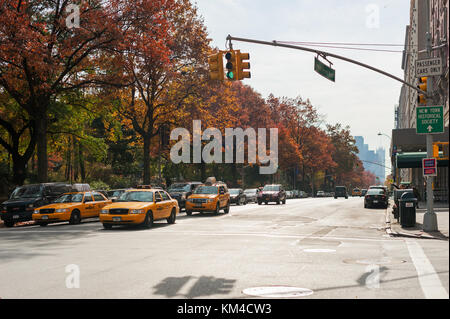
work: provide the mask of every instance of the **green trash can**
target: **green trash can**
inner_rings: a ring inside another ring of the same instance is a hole
[[[401,227],[414,227],[416,224],[416,212],[417,198],[413,197],[415,195],[408,192],[407,192],[403,194],[399,200],[399,221],[401,225]]]

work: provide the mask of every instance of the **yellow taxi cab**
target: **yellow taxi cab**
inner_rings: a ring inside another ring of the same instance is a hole
[[[361,190],[358,188],[354,188],[352,191],[352,196],[361,196]]]
[[[128,189],[114,202],[104,207],[101,211],[99,218],[105,229],[111,229],[113,225],[141,225],[146,228],[150,228],[156,220],[166,219],[169,224],[175,224],[176,216],[179,212],[178,201],[171,198],[167,192],[161,189]]]
[[[196,188],[192,195],[190,195],[186,201],[185,207],[187,215],[191,215],[193,211],[194,212],[213,212],[217,215],[222,208],[225,214],[229,213],[230,205],[230,195],[226,184],[220,183],[215,183],[210,185],[201,185]]]
[[[79,224],[82,219],[89,218],[98,217],[101,210],[104,206],[111,203],[111,200],[107,199],[103,194],[93,191],[89,191],[85,192],[76,192],[63,194],[52,203],[35,209],[33,213],[32,218],[35,222],[41,226],[47,226],[49,223],[67,221],[71,224]]]

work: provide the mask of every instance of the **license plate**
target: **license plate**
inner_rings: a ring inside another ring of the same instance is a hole
[[[44,220],[47,220],[48,218],[48,216],[42,216],[43,221]]]
[[[374,200],[373,203],[378,203],[378,200]]]
[[[113,217],[112,220],[115,221],[121,221],[121,217]]]
[[[414,203],[405,203],[405,207],[413,207],[414,205]]]
[[[13,219],[19,219],[20,216],[18,215],[13,215]]]

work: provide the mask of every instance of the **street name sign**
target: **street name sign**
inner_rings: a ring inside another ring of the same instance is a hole
[[[444,129],[443,106],[425,106],[421,107],[416,107],[416,130],[417,134],[434,134],[443,133]]]
[[[416,77],[432,76],[437,75],[441,75],[442,73],[442,62],[441,58],[432,58],[428,59],[418,60],[416,62]]]
[[[318,60],[317,57],[315,58],[314,69],[315,71],[331,81],[335,82],[335,70]]]
[[[422,166],[423,168],[423,176],[437,176],[437,162],[435,158],[426,158],[422,160],[423,164]]]

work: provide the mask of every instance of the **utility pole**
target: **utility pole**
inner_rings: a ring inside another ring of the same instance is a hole
[[[431,231],[438,231],[437,217],[434,211],[433,206],[433,176],[427,176],[427,185],[426,189],[427,201],[427,211],[424,215],[423,220],[423,230],[428,232]],[[431,1],[427,0],[427,15],[426,22],[427,20],[426,46],[427,54],[428,58],[431,58],[432,45],[431,41],[430,24],[430,2]],[[426,136],[427,158],[433,158],[433,134],[427,134]],[[430,100],[432,106],[434,103],[434,99],[433,76],[429,76],[427,80],[427,92],[430,92]]]

